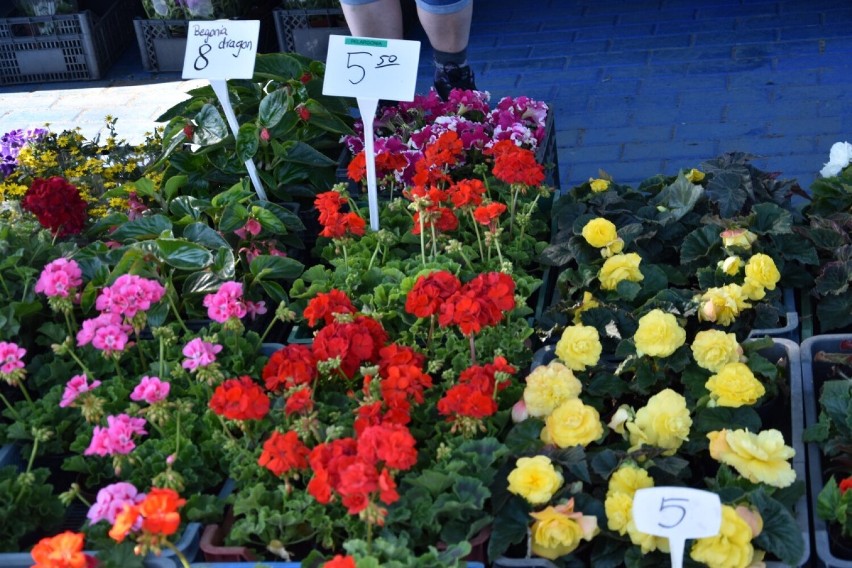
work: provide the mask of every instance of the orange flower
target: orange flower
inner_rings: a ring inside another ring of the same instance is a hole
[[[144,518],[142,528],[146,532],[153,534],[167,536],[174,534],[180,525],[180,515],[176,510],[186,503],[186,500],[179,497],[178,493],[171,489],[163,488],[153,488],[139,506],[139,510]]]
[[[34,547],[31,553],[35,563],[33,568],[85,568],[89,563],[89,557],[83,553],[84,534],[66,531],[60,534],[40,540]]]
[[[336,555],[336,556],[324,564],[323,563],[323,568],[356,568],[356,564],[353,557],[349,556]]]
[[[122,542],[130,531],[137,520],[140,514],[139,506],[127,504],[125,504],[121,511],[117,514],[113,526],[109,532],[109,537],[118,542]]]

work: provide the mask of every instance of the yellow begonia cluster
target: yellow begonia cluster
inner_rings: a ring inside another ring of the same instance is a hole
[[[531,457],[522,457],[517,460],[514,468],[508,477],[508,491],[521,496],[531,504],[536,505],[546,504],[562,486],[564,480],[562,474],[553,465],[549,457],[541,455]]]
[[[602,350],[599,333],[594,326],[574,325],[566,328],[556,346],[555,351],[557,357],[570,369],[576,371],[582,371],[598,363]]]
[[[624,245],[624,241],[618,237],[616,226],[611,222],[603,218],[595,218],[586,223],[582,230],[582,235],[588,244],[593,247],[600,249],[601,254],[605,259],[613,255],[622,252]]]
[[[748,366],[739,362],[725,364],[716,374],[710,377],[705,385],[710,393],[712,400],[717,406],[737,408],[746,405],[754,405],[765,393],[765,387],[754,375]]]
[[[584,515],[580,512],[574,512],[574,499],[572,498],[565,505],[550,506],[538,512],[533,512],[529,514],[535,521],[531,528],[531,549],[534,554],[552,560],[571,553],[577,548],[582,540],[591,541],[593,537],[599,533],[599,529],[596,517]]]
[[[523,397],[526,409],[529,415],[535,417],[544,417],[551,413],[564,402],[572,398],[578,398],[583,386],[570,369],[557,360],[553,360],[549,364],[536,367],[527,377]]]
[[[625,424],[632,450],[637,449],[644,445],[654,446],[666,450],[665,455],[673,455],[678,448],[687,440],[692,423],[691,416],[686,404],[686,399],[680,394],[671,389],[664,389],[649,399],[645,407],[638,410],[633,421],[629,421]]]
[[[625,254],[617,254],[607,259],[601,268],[599,274],[599,279],[601,284],[601,288],[605,290],[615,290],[619,282],[626,280],[632,282],[639,282],[643,280],[644,276],[639,268],[641,261],[641,257],[636,253],[629,253]]]
[[[744,293],[742,287],[736,284],[730,284],[720,287],[709,288],[700,298],[701,306],[698,313],[699,320],[713,322],[725,326],[731,325],[743,310],[752,307],[747,301],[747,297]]]
[[[696,334],[691,345],[691,350],[696,363],[701,367],[714,373],[720,371],[725,365],[739,361],[743,352],[734,334],[718,330],[703,330]]]
[[[632,543],[641,547],[642,552],[646,554],[658,549],[665,552],[669,552],[668,539],[653,536],[638,530],[633,519],[632,510],[634,496],[637,490],[654,487],[654,481],[646,471],[631,462],[627,462],[614,472],[610,478],[604,505],[609,530],[617,532],[622,536],[628,535]]]

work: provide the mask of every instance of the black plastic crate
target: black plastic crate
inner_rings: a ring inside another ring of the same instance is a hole
[[[106,71],[129,45],[132,37],[132,19],[141,8],[141,4],[136,0],[118,0],[109,2],[91,3],[86,9],[74,14],[31,17],[13,17],[10,7],[5,10],[5,17],[0,18],[0,84],[86,80],[96,80],[102,78]]]
[[[187,41],[188,20],[142,19],[138,18],[133,21],[143,67],[146,71],[159,72],[167,72],[182,71]]]
[[[282,52],[296,53],[316,60],[325,61],[328,47],[328,36],[333,35],[351,35],[340,8],[328,8],[326,9],[277,9],[273,11],[279,46]]]

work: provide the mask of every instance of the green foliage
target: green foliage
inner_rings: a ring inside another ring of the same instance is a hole
[[[16,552],[21,550],[20,539],[36,530],[50,531],[56,528],[63,516],[64,508],[53,492],[53,486],[47,482],[50,472],[47,468],[38,468],[28,472],[22,472],[15,466],[0,467],[0,524],[5,528],[0,533],[0,551]]]

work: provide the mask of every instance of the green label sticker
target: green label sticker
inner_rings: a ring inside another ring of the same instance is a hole
[[[388,42],[385,40],[356,38],[348,37],[344,40],[346,45],[354,45],[372,47],[380,47],[385,48],[388,46]]]

